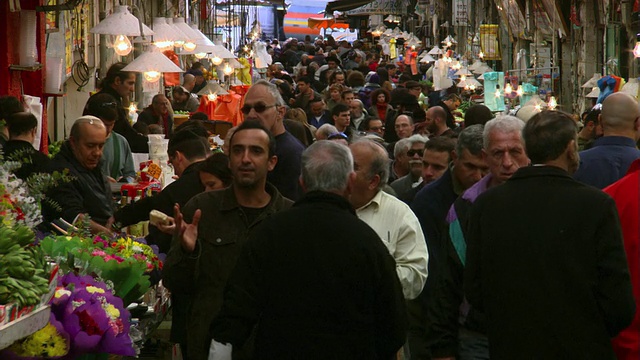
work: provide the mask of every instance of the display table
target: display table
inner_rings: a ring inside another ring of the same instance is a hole
[[[8,347],[16,341],[24,338],[34,333],[44,327],[49,321],[51,310],[50,306],[46,305],[25,316],[4,325],[0,329],[0,350]]]

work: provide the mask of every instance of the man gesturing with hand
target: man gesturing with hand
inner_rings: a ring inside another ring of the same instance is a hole
[[[255,121],[244,121],[230,138],[230,166],[233,177],[232,185],[228,188],[199,194],[191,199],[182,210],[177,204],[174,208],[175,229],[171,249],[167,256],[164,271],[164,284],[172,291],[190,294],[191,302],[187,319],[187,349],[182,350],[190,360],[207,359],[211,339],[208,329],[221,308],[224,288],[242,247],[258,224],[277,211],[290,207],[292,202],[284,197],[266,181],[268,172],[274,168],[277,161],[275,154],[275,139],[267,129]],[[243,349],[233,349],[240,358],[245,358]]]

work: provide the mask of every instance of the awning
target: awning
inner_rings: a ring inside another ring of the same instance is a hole
[[[331,14],[335,11],[340,11],[342,12],[354,9],[370,3],[374,0],[337,0],[335,1],[328,2],[325,11],[326,13]]]
[[[359,7],[352,8],[352,10],[348,11],[347,14],[352,16],[357,15],[357,16],[372,15],[405,15],[408,13],[409,1],[407,0],[374,0],[374,1]]]
[[[330,28],[337,29],[335,28],[344,29],[348,29],[350,24],[344,23],[340,23],[336,22],[334,18],[308,18],[308,27],[313,29]]]

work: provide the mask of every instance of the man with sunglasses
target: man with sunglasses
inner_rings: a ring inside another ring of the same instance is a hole
[[[244,104],[241,110],[244,115],[244,120],[255,120],[259,122],[275,137],[276,143],[275,154],[278,160],[273,170],[268,175],[267,180],[279,190],[282,195],[294,201],[299,198],[300,192],[298,181],[301,171],[301,156],[305,146],[286,130],[283,121],[286,110],[285,103],[276,86],[265,80],[260,80],[249,89],[245,96]]]
[[[409,149],[406,154],[409,160],[409,173],[406,175],[392,182],[390,185],[396,193],[399,199],[408,204],[411,202],[412,198],[415,194],[412,190],[419,186],[422,182],[423,162],[422,160],[426,143],[428,139],[420,135],[414,135],[408,138],[411,144]]]

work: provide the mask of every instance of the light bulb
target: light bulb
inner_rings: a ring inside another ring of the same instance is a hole
[[[195,56],[197,59],[203,59],[206,55],[207,54],[203,52],[201,53],[196,53]]]
[[[248,52],[249,50],[249,48],[246,44],[243,48],[244,53],[245,52]]]
[[[471,91],[475,91],[475,85],[471,84],[469,87],[469,88]]]
[[[509,83],[507,83],[504,90],[505,92],[505,94],[511,94],[513,91],[512,85]]]
[[[416,46],[415,48],[415,45],[411,45],[411,50],[415,50]]]
[[[482,59],[483,59],[485,55],[484,54],[481,50],[478,55],[479,58]]]
[[[117,55],[121,56],[125,56],[129,54],[132,50],[132,45],[130,41],[127,36],[123,35],[118,35],[113,45],[115,51]]]
[[[519,85],[516,91],[518,97],[519,96],[523,96],[524,92],[522,85]]]
[[[183,48],[185,51],[189,51],[190,52],[195,50],[197,46],[195,42],[189,41],[184,43]]]
[[[540,112],[542,109],[541,105],[540,104],[536,104],[534,107],[536,111]]]
[[[212,94],[208,94],[207,97],[209,101],[215,101],[217,98],[217,94],[213,93]]]
[[[633,53],[634,57],[639,58],[640,56],[640,41],[638,42],[637,42],[633,50]]]
[[[223,59],[219,57],[216,54],[211,60],[214,65],[216,65],[216,66],[221,64],[223,60]]]
[[[153,70],[149,71],[147,71],[143,73],[144,78],[148,81],[151,82],[156,82],[160,79],[161,73],[157,71]]]
[[[254,57],[254,53],[253,50],[250,50],[249,55],[248,53],[248,58],[252,58]]]
[[[548,108],[551,110],[555,110],[555,109],[557,106],[558,105],[555,97],[553,96],[552,96],[549,101],[548,104]]]
[[[182,40],[178,40],[173,42],[173,46],[178,48],[182,48],[185,43],[186,42]]]
[[[230,65],[229,63],[226,63],[225,67],[224,65],[223,73],[226,75],[231,75],[233,73],[233,69]]]
[[[133,113],[137,112],[137,106],[135,102],[131,102],[128,108],[129,113]]]
[[[498,98],[501,96],[501,93],[499,89],[497,89],[495,93],[495,97]]]
[[[162,50],[167,50],[165,49],[169,48],[173,47],[174,43],[171,41],[157,41],[153,43],[156,47]]]
[[[462,82],[466,81],[466,75],[462,75],[461,74],[460,79]]]

